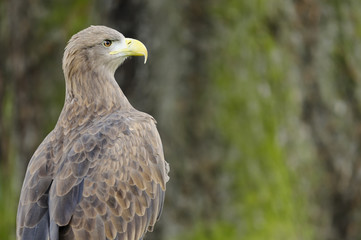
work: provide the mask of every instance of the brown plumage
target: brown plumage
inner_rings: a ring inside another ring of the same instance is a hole
[[[135,240],[142,239],[147,231],[151,231],[162,210],[169,168],[164,158],[161,141],[155,125],[155,120],[149,115],[133,108],[124,95],[114,79],[114,72],[127,56],[147,56],[147,51],[143,44],[133,39],[127,39],[117,31],[103,26],[92,26],[72,36],[66,48],[63,60],[63,67],[66,83],[66,93],[65,104],[55,127],[38,147],[29,163],[22,189],[17,213],[17,239],[104,239]]]

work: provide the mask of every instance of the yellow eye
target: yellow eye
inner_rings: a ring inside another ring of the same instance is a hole
[[[103,42],[103,46],[106,47],[110,47],[112,45],[112,41],[110,40],[104,40]]]

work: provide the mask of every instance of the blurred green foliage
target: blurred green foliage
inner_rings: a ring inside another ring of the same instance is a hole
[[[13,171],[11,167],[7,168],[5,173],[2,166],[2,170],[0,172],[0,211],[1,215],[0,222],[0,239],[15,239],[15,225],[17,205],[18,197],[19,193],[18,188],[14,183],[13,177],[11,174]]]
[[[288,141],[297,141],[292,144],[299,144],[296,139],[286,135],[285,129],[292,130],[292,117],[300,114],[295,96],[296,82],[289,81],[292,59],[283,41],[281,34],[282,29],[272,29],[266,24],[266,20],[273,21],[277,24],[281,24],[283,12],[285,8],[280,1],[228,1],[231,3],[214,6],[215,20],[221,34],[217,36],[217,57],[213,59],[211,67],[213,79],[210,96],[215,97],[214,116],[217,125],[217,129],[223,136],[228,145],[223,161],[227,166],[227,173],[230,177],[232,182],[229,191],[232,196],[231,214],[234,214],[232,224],[225,226],[226,231],[238,233],[226,238],[222,235],[212,234],[213,239],[313,239],[313,227],[309,222],[306,203],[308,199],[299,192],[296,173],[291,171],[288,158],[292,153],[287,148]],[[189,239],[199,239],[200,233],[196,230],[195,235]],[[282,26],[273,26],[278,28]]]

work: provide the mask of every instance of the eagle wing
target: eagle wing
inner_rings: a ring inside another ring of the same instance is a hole
[[[55,148],[51,147],[57,142],[53,130],[43,141],[33,155],[29,163],[22,188],[18,207],[17,218],[17,239],[46,239],[49,234],[48,224],[49,220],[48,202],[49,190],[53,180],[54,164],[58,158],[56,155],[54,158],[54,151],[59,150],[59,145]]]
[[[37,171],[30,173],[30,177],[26,177],[22,192],[26,192],[19,203],[20,223],[27,236],[43,236],[50,235],[51,239],[105,239],[126,239],[130,240],[141,239],[147,231],[151,231],[162,210],[166,183],[168,179],[168,165],[164,159],[161,141],[153,119],[148,115],[134,110],[130,112],[117,112],[96,121],[89,127],[83,129],[76,134],[70,144],[64,146],[63,153],[57,163],[47,164],[56,166],[47,177],[36,176],[36,172],[47,171],[46,167],[39,167]],[[43,187],[33,193],[34,187],[39,184]],[[44,150],[39,153],[40,157],[45,154]],[[46,162],[46,156],[44,161],[38,161],[38,164]],[[36,216],[31,218],[27,217],[32,215]]]

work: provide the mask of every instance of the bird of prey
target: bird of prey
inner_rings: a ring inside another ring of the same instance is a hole
[[[75,34],[69,41],[65,50],[63,60],[63,69],[66,85],[66,96],[64,106],[55,127],[42,142],[30,160],[22,187],[17,216],[17,239],[36,240],[49,239],[53,240],[64,239],[103,239],[136,240],[142,239],[147,232],[152,230],[162,211],[165,191],[168,178],[169,166],[164,157],[162,145],[153,117],[133,108],[115,81],[114,72],[128,56],[144,56],[147,61],[147,48],[138,40],[126,38],[116,30],[103,26],[92,26]]]

